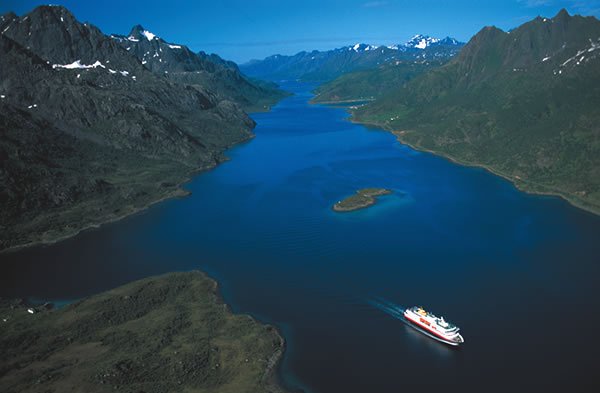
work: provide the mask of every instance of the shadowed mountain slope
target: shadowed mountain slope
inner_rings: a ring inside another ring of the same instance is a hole
[[[42,6],[21,17],[9,13],[0,18],[0,153],[0,249],[41,241],[51,241],[75,233],[83,228],[121,217],[160,199],[182,193],[177,186],[195,171],[213,166],[221,160],[223,149],[252,137],[254,123],[229,96],[198,83],[190,84],[179,83],[149,70],[117,40],[103,34],[93,25],[78,22],[65,7]]]

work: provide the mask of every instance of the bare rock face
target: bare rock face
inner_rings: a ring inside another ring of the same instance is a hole
[[[188,84],[209,89],[217,94],[223,99],[234,101],[246,109],[255,109],[262,104],[270,105],[286,95],[276,87],[245,77],[234,62],[227,61],[215,54],[208,54],[202,51],[196,53],[190,50],[187,46],[168,42],[153,33],[141,25],[135,25],[127,36],[112,34],[110,38],[139,60],[144,67],[156,74],[175,82]]]

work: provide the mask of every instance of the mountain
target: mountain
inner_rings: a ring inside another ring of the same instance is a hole
[[[272,80],[291,79],[300,79],[308,81],[328,81],[348,72],[373,68],[390,62],[403,61],[445,60],[450,58],[459,52],[463,44],[452,38],[438,39],[427,36],[417,35],[404,44],[385,46],[377,46],[361,43],[332,50],[324,51],[301,52],[292,56],[274,55],[261,60],[253,60],[240,66],[241,70],[248,75],[259,78]]]
[[[456,46],[460,46],[464,45],[455,39],[450,37],[447,37],[443,39],[434,38],[426,35],[417,34],[404,44],[403,43],[403,47],[410,49],[424,49],[428,47],[434,46],[441,47],[446,46],[451,47]]]
[[[90,65],[99,60],[104,64],[110,63],[113,69],[125,69],[131,72],[139,72],[144,68],[136,59],[123,53],[123,49],[116,43],[110,40],[96,27],[88,23],[80,23],[66,8],[57,6],[43,6],[35,9],[29,14],[19,18],[13,12],[3,16],[0,26],[3,35],[13,40],[22,46],[32,50],[37,55],[53,64],[66,65],[78,60],[83,64]]]
[[[531,191],[561,195],[580,207],[596,212],[600,211],[600,80],[600,21],[594,17],[570,16],[564,9],[553,18],[537,18],[509,32],[493,27],[486,27],[473,37],[456,57],[443,66],[426,72],[367,105],[355,110],[353,114],[355,120],[379,125],[395,132],[399,139],[420,149],[433,151],[463,163],[483,166],[511,180],[521,188]]]
[[[0,18],[0,213],[0,249],[42,241],[51,241],[74,234],[84,228],[122,217],[160,199],[184,193],[177,186],[196,171],[214,166],[223,159],[222,152],[228,147],[252,137],[253,122],[235,102],[198,84],[179,83],[149,70],[117,40],[105,35],[92,24],[78,22],[66,8],[57,6],[40,6],[21,18],[10,12]]]
[[[169,43],[140,25],[135,25],[127,36],[111,35],[112,38],[133,55],[148,69],[158,75],[166,77],[175,82],[201,86],[219,94],[224,98],[232,100],[241,105],[245,110],[256,111],[267,109],[286,95],[274,85],[249,79],[242,74],[234,62],[224,60],[217,55],[203,52],[194,53],[184,45]]]

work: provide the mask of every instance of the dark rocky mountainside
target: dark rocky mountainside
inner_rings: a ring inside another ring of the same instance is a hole
[[[359,43],[354,45],[326,51],[301,52],[292,56],[274,55],[261,60],[254,60],[240,66],[242,71],[251,76],[272,80],[293,79],[299,79],[307,81],[328,81],[348,72],[369,69],[384,65],[399,62],[428,61],[445,61],[458,53],[464,44],[452,38],[438,39],[421,35],[416,35],[406,43],[402,44],[386,46],[378,46]]]
[[[139,25],[135,25],[127,36],[111,35],[111,38],[132,54],[148,69],[175,82],[201,86],[219,94],[224,98],[233,100],[247,110],[258,111],[267,109],[280,99],[286,95],[274,85],[249,79],[242,74],[236,64],[225,60],[214,54],[207,54],[203,52],[193,53],[187,46],[169,43]]]
[[[19,18],[13,12],[3,16],[1,27],[3,35],[12,39],[35,53],[42,58],[49,61],[53,64],[68,64],[78,59],[82,64],[92,64],[97,61],[104,63],[111,62],[114,69],[127,69],[133,72],[138,71],[143,67],[132,57],[127,55],[117,43],[113,42],[96,27],[88,23],[80,23],[65,7],[51,6],[42,6]]]
[[[193,52],[186,46],[169,43],[147,30],[142,25],[135,25],[127,36],[111,35],[111,37],[122,45],[127,50],[138,58],[147,68],[156,73],[188,72],[203,71],[209,73],[213,73],[227,69],[237,70],[237,66],[232,62],[228,62],[215,55],[211,57],[202,52],[198,54]]]
[[[251,137],[254,123],[233,100],[200,84],[183,84],[152,72],[116,40],[103,34],[89,23],[80,23],[62,6],[41,6],[21,18],[9,13],[1,17],[0,52],[0,238],[0,249],[41,241],[51,241],[74,233],[83,228],[120,217],[159,199],[181,193],[177,186],[195,171],[213,166],[221,160],[224,149]]]
[[[520,187],[531,191],[561,195],[577,205],[596,212],[600,211],[600,22],[594,17],[571,16],[563,9],[553,18],[537,18],[509,32],[493,27],[485,27],[447,64],[425,73],[354,112],[354,119],[396,130],[400,139],[422,149],[431,150],[468,164],[482,165],[510,179]]]

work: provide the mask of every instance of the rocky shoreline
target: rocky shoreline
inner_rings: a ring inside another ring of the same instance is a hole
[[[36,237],[24,243],[6,246],[2,244],[3,239],[0,238],[0,253],[9,252],[15,252],[25,248],[41,245],[50,245],[67,239],[75,236],[87,230],[100,228],[103,225],[119,221],[123,219],[146,210],[154,205],[169,199],[189,196],[192,193],[182,188],[182,187],[196,176],[213,169],[222,163],[228,161],[228,157],[222,156],[212,164],[197,168],[185,174],[178,175],[175,181],[177,183],[172,183],[168,192],[164,193],[162,188],[157,188],[155,196],[149,195],[145,195],[145,201],[130,201],[126,204],[120,205],[118,213],[111,212],[102,217],[86,217],[79,222],[70,222],[69,225],[61,228],[54,228],[35,235]],[[227,147],[228,148],[248,142],[254,138],[254,134],[250,134],[248,137]],[[56,214],[63,215],[69,214],[69,209],[65,210],[67,211]],[[28,232],[28,236],[32,236],[33,232]],[[73,206],[74,210],[79,206]]]
[[[393,134],[399,142],[408,146],[415,150],[430,153],[444,158],[452,162],[460,165],[481,168],[497,176],[504,178],[510,182],[521,191],[529,194],[538,195],[542,195],[559,197],[575,207],[596,215],[600,215],[600,207],[588,204],[584,201],[573,196],[557,190],[553,190],[543,186],[539,185],[537,190],[535,185],[525,179],[505,174],[487,165],[479,163],[463,161],[455,157],[450,156],[442,152],[424,148],[406,141],[403,135],[406,131],[392,129],[384,124],[379,124],[371,122],[365,122],[359,121],[353,118],[348,119],[353,123],[360,124],[365,126],[378,128],[389,132]]]

